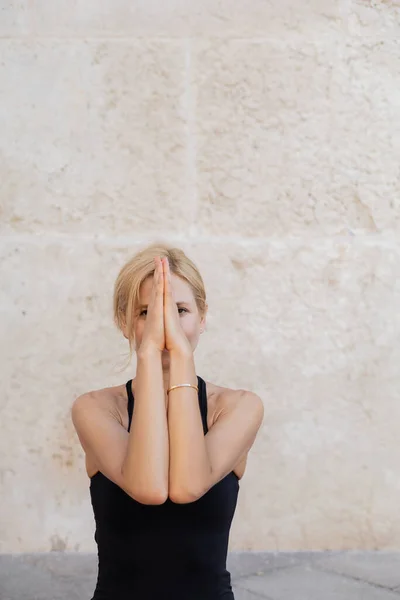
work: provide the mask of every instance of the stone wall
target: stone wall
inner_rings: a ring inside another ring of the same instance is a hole
[[[265,403],[265,422],[250,455],[231,535],[231,550],[390,549],[400,546],[399,493],[399,380],[400,290],[399,203],[400,111],[400,5],[398,1],[342,0],[157,1],[85,0],[51,2],[27,0],[16,3],[0,2],[0,145],[2,398],[0,448],[0,552],[95,551],[93,520],[83,454],[68,413],[74,399],[85,391],[122,383],[134,375],[134,366],[120,373],[128,345],[112,324],[112,286],[121,264],[142,246],[160,238],[183,248],[200,268],[206,283],[210,308],[207,331],[195,353],[198,374],[220,385],[256,391]]]

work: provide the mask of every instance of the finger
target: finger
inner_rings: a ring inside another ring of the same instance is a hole
[[[165,288],[166,283],[165,270],[165,262],[166,260],[164,256],[161,260],[161,268],[163,273],[164,285],[164,290]]]
[[[153,278],[153,283],[151,295],[151,300],[152,304],[160,303],[160,299],[162,302],[163,292],[163,277],[162,270],[160,267],[160,261],[158,257],[154,258],[155,268]]]
[[[172,289],[170,272],[168,260],[167,258],[164,258],[163,263],[164,285],[165,293],[166,297],[171,298],[172,298]]]
[[[168,284],[168,283],[166,275],[166,267],[167,259],[165,258],[163,258],[162,263],[162,267],[164,279],[164,286],[165,288]]]
[[[156,290],[156,295],[162,302],[164,291],[164,282],[163,271],[161,262],[160,258],[157,258],[157,268],[158,274]]]

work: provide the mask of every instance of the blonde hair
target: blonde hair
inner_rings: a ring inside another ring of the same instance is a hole
[[[134,255],[120,270],[114,285],[113,304],[114,322],[120,331],[125,325],[128,333],[129,349],[128,365],[131,360],[133,352],[134,338],[133,317],[135,309],[139,302],[139,292],[142,282],[148,277],[154,275],[154,258],[158,256],[168,258],[171,272],[186,281],[191,287],[200,316],[204,316],[207,304],[204,282],[197,267],[186,255],[183,250],[168,245],[162,242],[156,242],[144,248]]]

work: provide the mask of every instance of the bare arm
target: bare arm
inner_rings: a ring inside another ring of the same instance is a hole
[[[170,453],[169,485],[170,497],[176,503],[192,502],[199,497],[197,489],[202,488],[202,482],[210,480],[211,466],[206,447],[202,421],[196,389],[181,387],[170,392],[168,404],[168,418]],[[171,352],[170,361],[170,386],[185,382],[197,385],[197,378],[195,370],[194,357],[192,353],[182,354],[178,352]]]
[[[188,503],[197,500],[231,471],[248,452],[252,446],[264,416],[263,402],[256,394],[244,391],[231,403],[231,407],[221,414],[211,429],[204,435],[196,392],[193,388],[182,387],[174,390],[170,393],[168,408],[168,419],[170,447],[170,498],[177,503]],[[172,354],[170,363],[171,385],[181,382],[195,383],[195,371],[193,355]]]
[[[120,423],[118,413],[108,398],[95,392],[85,394],[76,399],[71,410],[72,420],[82,446],[86,453],[90,454],[101,472],[134,499],[144,504],[162,504],[168,496],[168,475],[169,449],[166,410],[161,369],[161,360],[156,351],[138,354],[135,395],[135,406],[129,433]]]
[[[83,448],[93,456],[102,473],[128,493],[131,497],[144,504],[162,504],[168,496],[169,445],[166,409],[162,371],[161,353],[165,343],[163,317],[163,274],[160,262],[158,258],[154,274],[152,293],[141,345],[137,353],[137,366],[135,396],[135,405],[129,434],[122,426],[110,402],[100,399],[93,394],[86,394],[75,400],[71,413],[72,419]]]
[[[154,349],[148,349],[137,354],[137,366],[135,392],[135,403],[126,456],[122,465],[122,475],[135,498],[143,498],[154,497],[162,503],[168,496],[169,444],[166,408],[160,351]]]

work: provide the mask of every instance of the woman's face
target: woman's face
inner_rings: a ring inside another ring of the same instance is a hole
[[[192,349],[194,351],[198,343],[199,338],[205,327],[205,316],[201,319],[190,285],[185,281],[171,272],[171,282],[177,306],[181,326],[184,333],[189,342]],[[139,305],[134,313],[135,351],[139,348],[142,340],[143,332],[147,316],[147,307],[150,302],[153,282],[153,276],[151,275],[142,282],[139,292]],[[163,352],[163,361],[169,360],[169,354],[166,348]]]

